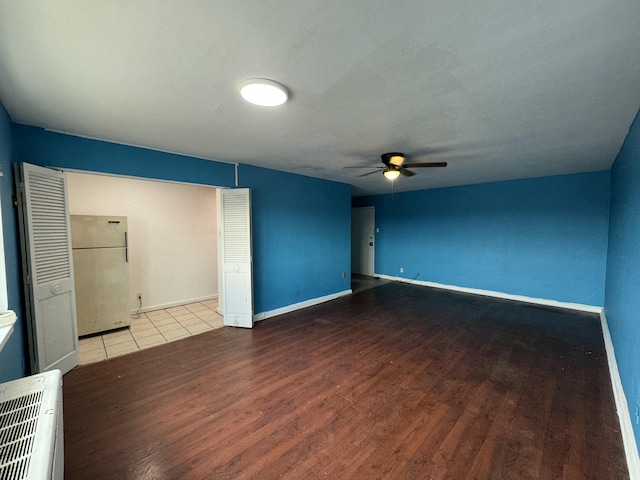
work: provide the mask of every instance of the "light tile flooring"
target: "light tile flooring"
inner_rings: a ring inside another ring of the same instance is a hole
[[[132,322],[129,328],[85,338],[79,339],[79,347],[80,365],[88,364],[123,355],[215,329],[223,326],[223,318],[215,311],[219,303],[216,299],[153,311],[139,314],[139,318],[132,318]]]

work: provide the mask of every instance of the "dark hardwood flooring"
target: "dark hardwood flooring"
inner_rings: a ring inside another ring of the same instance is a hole
[[[353,293],[359,293],[365,290],[372,288],[376,288],[385,284],[389,283],[389,280],[385,280],[378,277],[374,277],[356,274],[352,274],[351,279],[351,288]]]
[[[258,323],[253,330],[224,328],[100,363],[77,368],[64,377],[65,453],[67,479],[415,479],[628,479],[598,316],[394,283],[389,283],[351,296]]]

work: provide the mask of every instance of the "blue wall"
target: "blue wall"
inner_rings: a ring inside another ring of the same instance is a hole
[[[4,175],[0,179],[0,200],[2,211],[2,222],[4,237],[4,244],[6,279],[9,309],[14,310],[18,316],[19,320],[15,325],[14,332],[8,342],[0,354],[0,383],[6,381],[24,376],[26,372],[24,349],[25,341],[25,333],[22,321],[23,317],[19,253],[17,237],[15,233],[17,229],[17,221],[12,200],[14,189],[13,170],[12,161],[14,154],[14,145],[12,133],[12,122],[4,107],[0,102],[0,169]]]
[[[350,289],[350,185],[343,184],[253,167],[240,165],[241,187],[251,188],[253,201],[254,283],[254,311],[258,313]],[[59,134],[32,127],[13,125],[14,160],[46,166],[217,186],[235,186],[235,169],[233,165]],[[5,355],[13,362],[23,362],[24,353],[21,347]],[[5,228],[5,238],[15,242],[17,230],[14,224]],[[7,181],[10,193],[3,191],[3,195],[13,193],[13,184]],[[20,376],[16,369],[7,376]],[[18,261],[17,251],[13,251],[13,261]],[[342,272],[347,272],[347,278],[342,279]],[[7,141],[11,146],[11,137]]]
[[[49,132],[39,128],[14,125],[14,142],[18,161],[49,167],[55,167],[155,179],[219,186],[233,186],[235,182],[235,169],[233,165],[151,150]]]
[[[350,209],[351,187],[346,184],[299,176],[241,164],[239,174],[240,185],[252,188],[253,238],[254,259],[268,259],[268,262],[254,262],[254,283],[257,289],[254,293],[255,312],[268,311],[303,301],[350,289]]]
[[[379,274],[546,299],[601,306],[604,300],[610,178],[608,172],[591,173],[419,191],[354,199],[353,206],[374,206],[376,210],[376,227],[381,230],[376,236],[375,272]]]
[[[640,307],[639,303],[640,273],[640,119],[637,116],[612,168],[611,181],[611,202],[609,244],[605,299],[605,311],[613,342],[622,382],[629,408],[636,440],[640,442],[640,427],[636,422],[636,409],[640,404]]]

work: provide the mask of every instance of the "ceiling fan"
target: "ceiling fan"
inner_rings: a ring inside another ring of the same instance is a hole
[[[357,166],[345,167],[348,168],[375,168],[375,170],[359,176],[367,176],[381,171],[386,178],[393,181],[401,175],[408,176],[413,176],[416,174],[408,168],[422,168],[443,167],[447,167],[447,162],[408,163],[404,163],[407,157],[402,153],[398,152],[389,152],[381,155],[382,162],[384,166],[375,167]]]

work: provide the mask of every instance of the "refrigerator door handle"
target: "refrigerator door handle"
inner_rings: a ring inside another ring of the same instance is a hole
[[[129,263],[128,262],[128,235],[126,231],[124,232],[125,238],[125,262]]]

